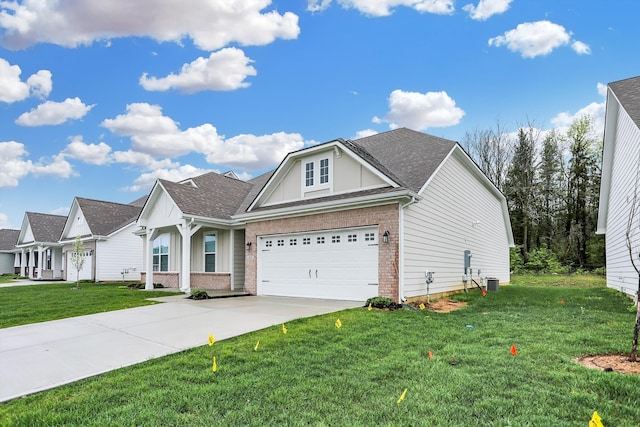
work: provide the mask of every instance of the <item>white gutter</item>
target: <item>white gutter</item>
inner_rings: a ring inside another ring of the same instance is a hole
[[[400,303],[405,302],[404,287],[405,278],[404,275],[404,254],[405,256],[404,237],[405,233],[404,226],[404,209],[417,202],[418,200],[416,196],[412,196],[410,201],[404,204],[400,204],[399,209],[399,231],[398,229],[399,237],[398,271],[399,289],[399,295]]]

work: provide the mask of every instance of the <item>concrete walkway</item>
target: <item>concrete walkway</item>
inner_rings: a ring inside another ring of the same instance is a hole
[[[197,301],[186,299],[182,296],[169,296],[154,299],[165,303],[155,305],[8,328],[0,329],[0,402],[44,390],[133,364],[206,344],[209,334],[213,333],[217,341],[296,319],[334,312],[364,305],[358,302],[276,297],[250,296]]]

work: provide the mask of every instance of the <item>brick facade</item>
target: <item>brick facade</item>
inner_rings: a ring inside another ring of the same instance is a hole
[[[192,272],[190,273],[190,285],[192,290],[198,289],[213,290],[231,290],[231,285],[230,273]],[[166,288],[179,288],[179,273],[175,272],[153,272],[153,282],[162,284]],[[143,284],[146,280],[146,272],[141,272],[141,281]]]
[[[245,291],[255,295],[257,291],[257,249],[258,237],[271,234],[322,231],[334,229],[377,225],[380,238],[378,258],[378,283],[379,295],[391,298],[397,302],[399,298],[398,274],[399,252],[399,205],[394,203],[386,205],[301,216],[277,219],[248,223],[246,227],[246,242],[252,242],[253,246],[246,254],[245,263]],[[389,230],[390,236],[388,244],[382,243],[382,234]]]

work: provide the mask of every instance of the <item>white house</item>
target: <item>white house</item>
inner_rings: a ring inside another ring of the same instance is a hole
[[[74,199],[60,237],[60,242],[63,246],[65,279],[70,281],[83,280],[108,281],[123,280],[140,280],[140,273],[142,269],[142,240],[132,233],[137,229],[136,222],[142,205],[146,197],[129,204],[123,204],[77,197]],[[85,253],[85,260],[81,270],[77,272],[71,261],[73,246],[76,237],[80,237]]]
[[[465,260],[476,276],[493,277],[504,283],[509,282],[509,249],[513,241],[505,197],[497,190],[456,142],[402,128],[353,141],[339,139],[290,153],[275,170],[246,183],[229,176],[210,173],[177,183],[157,180],[138,221],[145,246],[145,281],[149,289],[156,280],[187,292],[193,289],[243,289],[250,294],[358,300],[380,295],[398,301],[427,294],[425,272],[433,272],[430,294],[450,292],[464,288]]]
[[[20,275],[35,279],[59,280],[63,278],[62,245],[59,240],[66,218],[65,216],[37,213],[26,211],[15,247],[15,266],[20,268]]]
[[[608,84],[607,92],[602,173],[598,218],[597,234],[606,234],[606,254],[607,286],[624,292],[634,296],[638,290],[638,275],[633,267],[628,253],[626,233],[632,195],[635,188],[636,177],[640,168],[640,76]],[[637,222],[633,228],[638,229]]]
[[[0,274],[12,274],[16,273],[14,265],[15,260],[14,249],[17,242],[20,230],[6,229],[0,229]]]

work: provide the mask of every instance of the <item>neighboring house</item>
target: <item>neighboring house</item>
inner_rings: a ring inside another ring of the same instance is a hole
[[[15,258],[14,249],[17,242],[20,230],[6,229],[0,229],[0,274],[12,274],[16,273],[15,266],[14,268]]]
[[[430,294],[438,294],[462,289],[465,261],[470,259],[475,276],[493,277],[504,283],[509,282],[509,250],[513,240],[505,198],[485,176],[457,143],[403,128],[353,141],[339,139],[288,154],[276,170],[247,182],[211,172],[179,183],[157,180],[138,221],[145,244],[145,281],[149,289],[155,281],[187,291],[198,288],[243,289],[250,294],[358,300],[380,295],[398,301],[427,294],[425,272],[433,272]]]
[[[60,242],[63,246],[65,279],[69,281],[84,280],[106,281],[125,280],[140,280],[140,273],[142,269],[142,240],[132,233],[136,230],[136,221],[147,196],[128,204],[123,204],[77,197],[73,201],[70,211],[60,237]],[[79,236],[86,254],[84,263],[80,272],[75,268],[71,260],[75,238]]]
[[[15,266],[20,268],[20,275],[35,279],[58,280],[63,279],[62,244],[58,242],[66,220],[66,216],[37,213],[26,211],[15,247]]]
[[[638,275],[631,263],[626,238],[627,223],[629,219],[630,203],[640,165],[640,76],[608,84],[605,121],[603,160],[597,231],[598,234],[606,234],[606,264],[607,286],[635,296],[638,289]]]

